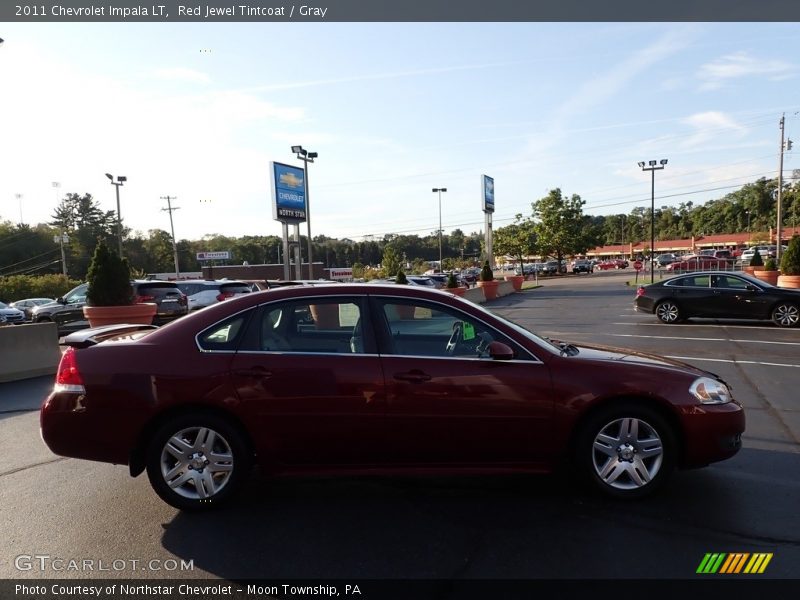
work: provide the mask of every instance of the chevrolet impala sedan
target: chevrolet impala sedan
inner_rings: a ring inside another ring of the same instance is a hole
[[[166,502],[179,509],[201,509],[224,504],[242,487],[254,463],[269,475],[308,473],[547,473],[564,466],[598,490],[617,497],[640,497],[660,487],[675,468],[699,467],[731,457],[739,450],[745,425],[744,411],[720,377],[675,360],[618,349],[570,344],[544,338],[450,293],[411,286],[341,284],[289,287],[242,295],[155,329],[124,325],[80,331],[67,337],[54,388],[41,408],[41,433],[48,447],[59,455],[126,465],[133,477],[146,471],[154,490]]]

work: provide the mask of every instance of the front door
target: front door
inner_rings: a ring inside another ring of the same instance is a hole
[[[451,307],[427,301],[376,297],[373,306],[374,322],[378,336],[386,383],[387,453],[393,462],[400,464],[433,466],[449,464],[488,465],[537,462],[549,453],[549,424],[553,414],[551,380],[548,367],[481,320]],[[490,359],[485,352],[488,343],[495,340],[505,342],[515,350],[515,360],[503,361]]]

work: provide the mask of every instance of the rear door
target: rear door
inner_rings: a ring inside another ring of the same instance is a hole
[[[380,362],[365,307],[366,296],[340,296],[324,299],[279,301],[262,306],[249,326],[247,338],[232,361],[232,377],[237,394],[260,434],[261,444],[259,451],[270,463],[311,468],[321,465],[376,465],[385,461],[384,386]]]
[[[711,275],[686,275],[668,283],[665,287],[671,290],[672,294],[685,316],[715,316],[720,312],[719,299],[711,288]]]

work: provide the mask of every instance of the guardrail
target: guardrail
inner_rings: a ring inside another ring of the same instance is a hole
[[[55,323],[38,323],[6,326],[0,327],[0,382],[7,382],[36,377],[55,373],[61,356],[58,341],[57,327]]]

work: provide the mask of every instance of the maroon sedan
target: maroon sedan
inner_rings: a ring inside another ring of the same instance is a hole
[[[675,467],[698,467],[733,456],[739,449],[745,424],[744,412],[719,377],[678,361],[616,349],[573,345],[543,338],[450,293],[417,287],[338,284],[334,286],[292,287],[242,295],[156,329],[117,325],[68,335],[55,386],[41,409],[41,436],[55,454],[128,465],[133,477],[146,470],[156,492],[169,504],[182,509],[206,508],[226,501],[242,486],[254,462],[269,474],[337,472],[427,473],[548,472],[566,464],[602,491],[618,497],[639,497],[659,487]]]
[[[687,259],[678,261],[671,263],[666,266],[667,271],[681,272],[686,271],[715,270],[725,270],[729,268],[732,263],[726,259],[712,256],[696,256]]]

